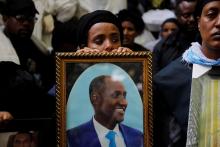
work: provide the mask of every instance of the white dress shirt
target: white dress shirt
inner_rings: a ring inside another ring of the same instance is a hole
[[[109,147],[109,139],[108,139],[105,137],[106,135],[110,130],[105,127],[95,120],[94,116],[93,119],[93,121],[94,127],[99,139],[101,146],[102,147]],[[116,146],[119,147],[126,147],[123,137],[119,129],[119,125],[117,124],[115,128],[114,127],[113,131],[116,132],[115,138]]]

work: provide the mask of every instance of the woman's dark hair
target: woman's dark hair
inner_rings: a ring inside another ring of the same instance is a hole
[[[205,5],[210,2],[215,1],[219,1],[217,0],[197,0],[196,9],[195,7],[194,17],[196,21],[197,19],[197,18],[201,16],[202,10]]]
[[[63,51],[63,52],[70,51],[76,51],[76,35],[78,19],[74,17],[70,20],[66,22],[62,22],[55,20],[55,27],[52,33],[52,46],[55,52]],[[62,48],[63,43],[64,44],[68,44],[74,46],[71,48]]]
[[[118,18],[121,23],[125,21],[129,21],[133,24],[134,24],[136,30],[138,34],[141,34],[143,31],[145,27],[145,25],[141,15],[141,13],[137,13],[133,11],[125,9],[122,10],[118,12],[120,13],[117,14]]]
[[[165,24],[169,22],[172,23],[177,24],[175,25],[179,26],[179,24],[176,18],[170,18],[166,19],[161,25],[161,28],[163,28]]]

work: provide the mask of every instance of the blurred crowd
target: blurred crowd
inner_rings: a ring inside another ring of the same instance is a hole
[[[186,133],[192,134],[188,128],[189,109],[191,114],[196,111],[192,105],[200,100],[191,102],[191,85],[193,77],[194,63],[201,65],[219,67],[220,39],[220,13],[219,2],[214,0],[32,0],[0,0],[0,94],[0,125],[18,119],[47,118],[53,119],[51,126],[48,130],[51,134],[46,145],[52,147],[56,146],[56,105],[55,88],[56,78],[55,72],[56,68],[55,61],[55,52],[129,52],[144,51],[152,53],[153,58],[152,63],[153,67],[152,71],[153,81],[153,110],[154,114],[153,119],[154,126],[153,135],[153,143],[155,147],[182,147],[188,145],[197,145],[201,143],[197,137],[198,133],[193,134],[196,139],[195,143],[192,143]],[[138,87],[141,95],[144,90],[140,84],[143,81],[141,73],[136,66],[126,68],[126,69]],[[198,53],[198,51],[185,52],[192,47],[196,46],[203,51],[199,57],[191,53]],[[217,8],[209,10],[206,6],[215,2]],[[219,71],[217,67],[216,74],[218,84],[219,82]],[[189,122],[191,126],[196,124],[191,122],[194,117],[190,117]],[[206,19],[203,13],[211,16]],[[215,101],[220,101],[219,94],[216,99]],[[214,35],[213,43],[209,40]],[[219,107],[215,110],[220,114]],[[213,28],[214,30],[213,34],[209,35]],[[68,71],[72,74],[78,71]],[[212,63],[205,64],[207,60]],[[215,64],[211,60],[216,60]],[[79,71],[83,68],[79,66]],[[218,130],[220,125],[218,120]],[[209,26],[207,22],[211,22]],[[217,47],[218,51],[214,51]]]

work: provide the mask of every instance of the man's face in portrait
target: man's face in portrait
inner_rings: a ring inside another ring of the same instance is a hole
[[[100,99],[98,103],[97,102],[96,117],[97,117],[103,121],[101,123],[105,126],[116,126],[114,125],[124,120],[125,111],[127,106],[126,93],[125,89],[123,85],[120,81],[112,79],[113,78],[108,77],[104,79],[105,85],[105,86],[104,90],[100,92],[99,97],[100,95]]]

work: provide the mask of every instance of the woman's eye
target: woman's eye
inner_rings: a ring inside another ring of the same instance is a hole
[[[102,45],[103,41],[101,38],[98,38],[94,40],[95,43],[100,45],[101,43]]]
[[[206,15],[208,18],[215,18],[218,14],[218,12],[214,10],[209,10]]]
[[[115,42],[119,42],[119,38],[117,37],[113,38],[112,37],[112,42],[117,43]]]

